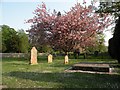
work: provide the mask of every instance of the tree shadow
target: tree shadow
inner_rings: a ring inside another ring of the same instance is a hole
[[[8,76],[22,79],[35,81],[42,82],[57,83],[59,83],[61,88],[83,88],[87,86],[89,87],[87,88],[100,88],[98,87],[109,88],[113,87],[116,88],[120,88],[120,75],[106,75],[102,74],[104,75],[96,74],[80,73],[45,73],[33,72],[29,72],[13,71],[15,72],[5,73],[2,75],[7,76]],[[108,84],[109,82],[109,86]],[[118,86],[115,86],[116,85]]]

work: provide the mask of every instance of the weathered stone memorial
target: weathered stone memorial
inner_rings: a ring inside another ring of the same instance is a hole
[[[68,62],[68,55],[66,55],[64,60],[64,64],[68,64],[69,60]]]
[[[115,74],[114,70],[115,69],[108,64],[102,63],[86,63],[82,62],[84,63],[80,62],[82,63],[75,64],[69,69],[64,71],[69,72],[79,72],[88,73],[92,73],[105,74]]]
[[[73,65],[72,69],[73,67],[73,70],[77,70],[88,71],[101,72],[109,72],[109,70],[110,66],[107,64],[99,64],[95,63],[97,64],[87,63],[81,63]]]
[[[33,65],[38,64],[37,61],[37,51],[35,47],[34,46],[31,50],[31,55],[30,64]]]
[[[48,56],[48,63],[52,63],[53,56],[50,54]]]

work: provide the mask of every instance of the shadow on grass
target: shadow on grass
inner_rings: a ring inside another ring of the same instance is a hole
[[[120,88],[120,75],[105,75],[95,74],[79,73],[47,73],[31,72],[27,72],[13,71],[15,72],[5,73],[2,75],[7,76],[8,76],[16,78],[20,78],[22,81],[22,79],[35,81],[42,82],[50,82],[51,84],[54,83],[59,83],[61,88]]]

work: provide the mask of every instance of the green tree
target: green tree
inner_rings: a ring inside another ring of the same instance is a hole
[[[16,29],[10,28],[10,27],[6,25],[2,25],[1,28],[0,34],[1,32],[2,34],[2,52],[7,52],[8,53],[13,52],[14,53],[18,52],[27,53],[28,51],[29,46],[28,37],[26,33],[25,34],[24,30],[19,30],[18,32],[14,30]]]
[[[107,52],[106,47],[104,43],[105,43],[104,37],[105,39],[105,35],[103,34],[98,34],[96,38],[96,50],[100,52],[106,52],[106,50]]]
[[[1,26],[0,29],[0,52],[2,52],[2,35]]]
[[[105,0],[107,1],[101,2],[103,1],[100,1],[99,10],[96,12],[103,13],[110,13],[115,16],[115,18],[119,17],[120,15],[120,1],[116,1],[112,2]]]
[[[113,38],[109,39],[109,44],[108,51],[111,57],[118,60],[118,63],[120,63],[120,16],[117,23],[118,24],[116,24],[113,36]]]
[[[6,25],[2,25],[1,27],[2,35],[2,52],[18,52],[19,44],[19,38],[16,31],[12,28],[10,28],[10,27]]]
[[[38,47],[37,48],[38,52],[43,53],[53,53],[53,50],[50,45],[42,45]]]
[[[86,51],[87,49],[87,53],[91,53],[92,54],[96,51],[101,52],[99,53],[103,52],[107,52],[107,48],[104,43],[105,42],[104,37],[105,39],[105,35],[103,33],[99,34],[96,34],[95,41],[96,42],[93,49],[93,47],[87,47]]]
[[[18,31],[19,43],[19,52],[26,53],[28,52],[29,45],[28,38],[27,34],[25,33],[23,29],[22,29]]]

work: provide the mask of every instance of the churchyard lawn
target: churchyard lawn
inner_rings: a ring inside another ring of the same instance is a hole
[[[52,63],[48,63],[47,60],[47,56],[42,56],[38,58],[38,64],[36,65],[30,65],[28,59],[20,58],[3,58],[2,61],[2,84],[8,88],[117,88],[115,89],[120,88],[120,64],[117,64],[115,60],[109,59],[69,59],[69,64],[64,64],[64,57],[56,57],[54,58]],[[65,70],[69,68],[74,64],[78,63],[80,62],[97,62],[110,63],[114,66],[117,71],[118,74],[95,74],[85,73],[75,72],[77,73],[69,72],[65,72]]]

